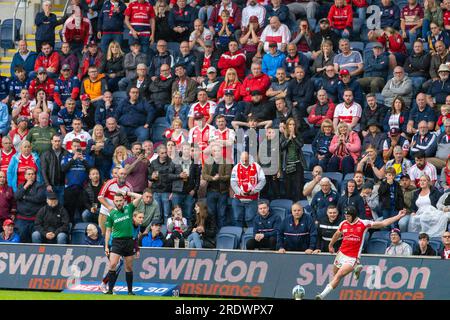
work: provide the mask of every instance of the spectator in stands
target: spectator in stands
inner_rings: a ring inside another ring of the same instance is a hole
[[[364,64],[361,55],[358,51],[352,51],[350,47],[350,43],[348,39],[339,39],[339,47],[340,53],[335,56],[333,61],[336,72],[344,69],[348,71],[352,77],[360,76],[363,72]]]
[[[207,71],[209,67],[213,67],[218,68],[218,64],[220,57],[220,52],[214,49],[213,41],[209,40],[204,41],[205,48],[204,52],[199,53],[196,60],[195,73],[197,77],[196,79],[198,83],[203,82],[207,77]]]
[[[122,129],[118,127],[116,118],[111,116],[106,119],[106,126],[105,135],[106,139],[104,148],[108,153],[111,157],[116,148],[119,146],[128,146],[128,140],[126,134]]]
[[[376,98],[375,94],[371,93],[366,95],[366,100],[367,104],[362,111],[360,122],[362,129],[362,136],[365,137],[369,134],[368,128],[368,122],[372,119],[378,124],[382,124],[388,109],[384,105],[378,104]],[[380,128],[381,132],[385,128]]]
[[[332,122],[328,119],[324,119],[321,124],[320,129],[312,142],[312,148],[314,156],[309,167],[313,168],[318,165],[323,169],[321,170],[326,170],[328,166],[328,163],[332,155],[329,150],[330,145],[334,135]]]
[[[63,107],[66,103],[66,99],[71,98],[74,102],[78,99],[80,91],[80,82],[78,78],[74,76],[70,66],[71,65],[65,64],[61,68],[61,76],[56,80],[54,92],[54,100],[57,106],[63,110]]]
[[[321,178],[319,183],[320,187],[320,191],[315,194],[310,204],[312,209],[312,214],[314,221],[318,221],[323,220],[323,218],[327,216],[328,208],[331,206],[336,206],[338,202],[339,197],[338,192],[332,189],[332,183],[330,179],[326,177]]]
[[[429,239],[430,241],[428,234],[424,233],[420,233],[418,239],[418,246],[416,246],[415,251],[414,249],[413,255],[418,256],[436,256],[436,252],[429,244]]]
[[[317,103],[311,107],[309,114],[308,119],[309,124],[313,125],[313,129],[311,133],[315,137],[319,132],[321,128],[321,124],[327,119],[332,120],[334,115],[335,107],[334,103],[329,99],[326,91],[322,89],[317,91]]]
[[[155,12],[155,41],[164,40],[169,41],[173,41],[174,35],[175,32],[170,28],[168,23],[170,8],[168,4],[164,1],[157,1],[154,6]]]
[[[445,231],[442,236],[442,240],[443,248],[440,253],[439,253],[442,259],[450,259],[450,231]]]
[[[332,46],[332,50],[335,51],[338,49],[339,45],[338,41],[339,39],[335,32],[332,31],[330,27],[330,22],[327,18],[323,18],[319,20],[319,31],[313,34],[312,39],[312,45],[311,43],[312,52],[311,59],[315,59],[322,53],[323,55],[322,45],[325,40],[331,41]]]
[[[125,91],[132,79],[136,77],[137,73],[136,69],[139,64],[147,64],[148,57],[145,53],[141,52],[141,44],[136,40],[131,40],[130,47],[130,52],[125,55],[124,60],[125,78],[119,81],[119,90]]]
[[[377,151],[378,149],[372,144],[368,144],[365,148],[365,153],[366,153],[358,163],[356,171],[362,171],[365,177],[372,179],[376,182],[384,178],[385,173],[384,170],[384,162],[382,157]]]
[[[284,61],[283,66],[287,75],[287,79],[291,79],[295,78],[295,66],[302,66],[306,73],[309,74],[309,60],[307,56],[301,52],[297,51],[297,46],[293,43],[289,43],[287,46],[287,54]]]
[[[300,203],[294,203],[292,206],[292,215],[287,216],[281,224],[277,239],[277,244],[276,248],[280,253],[284,253],[287,251],[300,251],[309,254],[313,253],[316,248],[317,240],[317,228],[312,217],[308,214],[304,214],[304,209]]]
[[[207,213],[207,205],[203,202],[198,201],[195,206],[194,209],[195,214],[192,217],[190,221],[188,231],[187,230],[189,244],[189,248],[215,248],[216,244],[216,240],[217,230],[216,223],[213,215]]]
[[[330,66],[334,71],[334,67],[333,63],[335,55],[333,51],[333,44],[331,40],[324,40],[319,49],[317,56],[314,56],[314,61],[312,67],[310,68],[313,75],[314,79],[320,79],[328,75],[326,71],[332,69],[326,67]],[[334,77],[334,72],[333,75]]]
[[[57,195],[59,204],[63,205],[64,201],[64,192],[65,176],[63,172],[62,173],[61,163],[63,159],[68,153],[65,149],[62,148],[62,139],[60,135],[56,134],[51,138],[52,147],[48,150],[43,153],[40,158],[41,168],[43,180],[46,187],[47,192],[53,192]]]
[[[92,139],[89,140],[86,149],[89,154],[94,158],[94,165],[99,171],[103,180],[106,180],[109,176],[112,163],[111,158],[109,152],[105,149],[105,145],[106,139],[104,132],[104,128],[98,124],[93,127],[92,132]]]
[[[438,169],[442,169],[446,167],[446,163],[448,160],[448,156],[450,153],[450,120],[448,117],[445,122],[445,131],[440,133],[437,137],[437,149],[436,154],[432,157],[427,159],[428,162],[432,164]]]
[[[216,103],[210,100],[208,96],[207,91],[203,89],[199,89],[197,95],[197,102],[191,105],[188,115],[188,125],[189,129],[194,128],[194,118],[195,114],[200,113],[204,116],[207,124],[212,123],[215,110],[216,106]]]
[[[67,133],[64,138],[63,141],[63,147],[67,150],[72,150],[71,146],[72,142],[74,139],[78,139],[80,141],[80,145],[83,151],[85,151],[89,142],[92,138],[90,134],[84,130],[82,128],[82,121],[80,118],[77,118],[73,119],[72,124],[73,130]],[[89,152],[90,150],[86,151]]]
[[[217,92],[217,101],[218,103],[224,101],[225,97],[225,91],[232,91],[234,96],[234,101],[239,101],[241,97],[240,94],[240,88],[242,84],[241,83],[238,78],[237,71],[233,68],[228,68],[225,74],[225,77],[219,88]]]
[[[148,75],[148,70],[147,66],[143,63],[142,63],[137,66],[136,71],[136,77],[132,79],[129,83],[127,88],[126,91],[129,92],[132,87],[136,87],[139,89],[139,93],[140,97],[148,102],[149,100],[150,102],[150,89],[149,89],[152,82],[152,78]],[[155,80],[159,77],[155,76],[154,79]],[[158,75],[160,74],[158,69]]]
[[[32,234],[32,243],[47,243],[66,244],[68,243],[69,221],[69,216],[66,210],[58,201],[56,194],[52,193],[48,193],[47,198],[47,204],[39,210],[36,216],[34,227],[34,231]]]
[[[408,210],[408,214],[411,212],[412,200],[416,188],[414,183],[410,183],[412,182],[409,176],[406,172],[403,172],[400,176],[400,180],[399,182],[402,189],[402,191],[404,199],[405,208]],[[406,231],[408,223],[406,222],[407,223],[402,225],[402,223],[399,224],[401,228],[402,231]]]
[[[406,75],[403,68],[399,66],[395,67],[393,72],[394,76],[392,79],[388,80],[381,93],[384,98],[384,104],[388,107],[392,105],[394,98],[398,97],[402,97],[405,103],[406,109],[411,105],[412,95],[412,82],[410,78]]]
[[[103,95],[106,90],[108,90],[107,81],[104,74],[99,72],[97,66],[93,65],[88,68],[88,76],[82,81],[80,93],[81,95],[86,94],[90,97],[91,102],[94,103],[103,99]]]
[[[57,19],[56,15],[51,12],[52,7],[51,1],[44,1],[42,4],[42,10],[36,14],[34,23],[36,26],[36,35],[35,39],[36,45],[36,49],[39,53],[44,42],[49,43],[54,48],[55,42],[55,27],[63,23],[63,21]]]
[[[338,90],[338,85],[340,79],[336,71],[332,65],[326,65],[324,74],[318,78],[311,78],[314,82],[316,90],[323,89],[327,92],[327,96],[331,99],[331,101],[335,104],[339,102],[338,95],[339,95]],[[344,70],[341,71],[345,74]],[[361,93],[362,95],[362,90]]]
[[[188,41],[184,41],[180,43],[180,48],[179,46],[180,51],[178,55],[176,56],[175,57],[173,65],[177,66],[180,65],[184,66],[186,70],[186,73],[188,77],[194,77],[195,75],[196,60],[197,58],[195,54],[190,50]]]
[[[354,97],[352,89],[345,89],[343,92],[343,102],[337,105],[334,112],[333,119],[333,126],[337,129],[339,123],[344,122],[349,125],[349,129],[354,131],[359,132],[361,128],[359,122],[361,116],[362,110],[361,105],[354,101]]]
[[[230,41],[228,45],[229,51],[223,53],[220,57],[218,63],[218,67],[221,71],[221,76],[225,76],[229,68],[233,68],[237,74],[239,79],[244,79],[245,75],[246,63],[246,57],[243,51],[239,50],[237,41]]]
[[[277,242],[277,234],[278,234],[281,222],[282,222],[280,216],[272,213],[269,208],[269,203],[264,200],[260,200],[258,204],[258,215],[255,216],[253,227],[253,238],[248,240],[246,243],[246,250],[253,250],[257,249],[262,250],[266,249],[271,250],[275,250]]]
[[[103,235],[99,234],[99,230],[97,226],[91,223],[87,225],[86,230],[85,236],[83,242],[84,245],[104,246],[104,239]]]
[[[100,68],[101,73],[105,74],[107,81],[107,89],[113,92],[119,90],[118,84],[121,79],[125,77],[124,62],[124,54],[119,43],[112,40],[109,45],[105,56]]]
[[[11,187],[7,183],[7,175],[5,171],[0,171],[0,226],[6,221],[10,219],[14,220],[16,213],[16,203],[14,197],[14,193]]]
[[[11,219],[6,219],[3,223],[2,221],[3,230],[0,234],[0,243],[21,243],[20,238],[18,234],[14,231],[14,221]]]
[[[427,104],[433,109],[440,105],[445,104],[446,97],[450,94],[450,82],[449,78],[450,72],[450,67],[446,64],[441,64],[438,70],[439,79],[433,81],[428,89],[427,96],[426,95]]]
[[[172,209],[172,216],[168,219],[167,224],[167,231],[165,247],[186,248],[185,243],[187,239],[188,220],[183,216],[182,208],[178,205],[174,205]]]
[[[315,1],[309,1],[301,0],[303,1],[296,2],[292,2],[287,5],[291,14],[292,12],[296,17],[301,14],[301,15],[305,16],[309,19],[314,19],[316,16],[316,11],[317,11],[319,7],[319,3]]]
[[[123,27],[125,16],[125,10],[128,8],[122,0],[105,0],[98,15],[97,38],[101,39],[101,44],[100,44],[102,52],[106,52],[110,42],[115,41],[120,44],[122,44],[124,27]]]
[[[395,228],[391,230],[390,235],[391,242],[390,246],[386,249],[385,254],[385,255],[394,256],[411,256],[412,254],[412,249],[410,245],[405,242],[404,243],[401,239],[401,233],[399,229]]]
[[[29,74],[29,77],[33,79],[38,74],[40,70],[44,70],[51,78],[57,78],[59,73],[60,62],[59,54],[55,51],[53,51],[53,46],[46,42],[42,42],[42,48],[36,59],[34,67],[34,71]]]
[[[317,165],[313,167],[312,174],[312,180],[308,182],[304,185],[303,191],[303,195],[308,198],[307,199],[310,204],[312,200],[316,193],[320,191],[321,189],[320,182],[322,178],[323,171],[322,167],[321,167]],[[337,191],[336,188],[332,182],[331,184],[331,188],[335,191]]]
[[[176,5],[174,5],[170,11],[168,21],[169,26],[174,32],[174,40],[177,42],[188,41],[189,36],[194,29],[194,21],[197,16],[193,7],[187,4],[187,0],[177,0]]]
[[[339,212],[343,212],[344,209],[349,206],[354,206],[358,213],[358,217],[363,218],[365,217],[365,210],[364,201],[357,190],[357,186],[356,181],[352,179],[347,181],[347,182],[343,187],[344,191],[338,201],[337,207]]]
[[[355,164],[361,152],[361,143],[357,133],[355,131],[351,131],[350,127],[346,122],[341,122],[337,125],[336,134],[330,144],[329,150],[333,155],[328,162],[328,166],[326,171],[330,171],[334,172],[338,171],[342,172],[344,176],[348,173],[353,173],[355,168]]]
[[[149,129],[153,123],[155,112],[154,108],[151,106],[144,100],[139,98],[139,89],[135,87],[130,89],[129,94],[129,99],[117,108],[116,115],[119,124],[126,132],[128,140],[131,141],[137,140],[141,142],[148,139],[149,135]]]
[[[156,49],[157,49],[156,55],[152,57],[150,64],[149,74],[151,77],[152,81],[154,81],[160,73],[160,69],[163,64],[168,64],[171,68],[174,67],[175,59],[174,57],[167,48],[167,42],[164,40],[159,40],[157,43]]]
[[[80,110],[76,110],[76,105],[75,101],[71,98],[68,98],[65,103],[65,107],[61,109],[58,113],[58,122],[60,130],[63,136],[65,136],[69,131],[70,133],[73,129],[73,120],[76,119],[81,119],[83,115],[81,111]]]
[[[88,72],[91,67],[95,67],[99,70],[104,59],[104,55],[102,51],[98,47],[97,42],[91,40],[88,44],[86,49],[81,60],[79,73],[78,74],[78,79],[83,80],[87,75],[89,76]]]
[[[89,179],[86,185],[83,189],[81,197],[81,201],[83,202],[83,211],[81,215],[83,222],[97,222],[98,220],[100,205],[98,198],[102,185],[102,181],[99,170],[95,168],[91,168],[89,171]]]
[[[387,76],[389,69],[389,60],[388,55],[384,52],[383,45],[378,42],[374,44],[372,51],[366,54],[364,60],[364,65],[365,65],[363,78],[357,80],[365,92],[369,92],[373,94],[381,91],[385,84],[385,80]]]
[[[217,100],[217,96],[218,90],[220,85],[223,80],[223,78],[217,76],[217,69],[212,66],[207,69],[207,77],[202,81],[198,87],[199,90],[205,90],[207,94],[208,98],[215,102]]]
[[[386,133],[382,131],[382,126],[374,119],[370,119],[367,123],[366,129],[367,133],[367,134],[363,139],[362,145],[362,149],[367,149],[365,148],[369,145],[373,145],[375,148],[376,154],[380,155],[381,157],[382,152],[383,144],[387,137]],[[383,161],[383,158],[379,159]]]
[[[429,77],[430,64],[431,60],[431,54],[424,51],[424,43],[420,40],[416,40],[413,45],[413,50],[412,54],[406,57],[406,60],[404,65],[404,69],[412,81],[413,91],[414,96],[422,90],[422,86]]]
[[[381,15],[380,18],[381,22],[380,26],[382,30],[383,29],[387,27],[391,27],[395,29],[395,30],[399,30],[400,28],[400,10],[396,3],[395,3],[391,0],[380,0],[382,1],[378,5],[381,11]]]
[[[235,100],[236,92],[239,89],[234,90],[230,89],[225,89],[224,94],[223,101],[219,103],[215,109],[214,117],[212,118],[216,119],[219,115],[223,115],[225,117],[228,128],[232,128],[232,122],[237,118],[242,118],[243,106]]]
[[[187,74],[186,67],[184,64],[179,64],[175,66],[175,74],[177,77],[172,83],[172,93],[176,91],[182,93],[183,97],[183,101],[186,103],[194,103],[197,91],[197,85],[195,81],[190,78]],[[184,1],[186,0],[181,0]]]
[[[267,102],[263,100],[263,96],[262,92],[258,90],[255,90],[251,92],[252,97],[252,101],[249,103],[247,103],[244,111],[242,115],[245,121],[249,121],[250,116],[256,120],[261,121],[268,121],[274,118],[275,111],[274,104],[271,100]]]
[[[426,175],[431,182],[431,186],[435,184],[437,180],[437,172],[435,166],[427,162],[425,158],[425,154],[422,150],[415,153],[414,158],[415,164],[409,169],[408,174],[413,182],[415,183],[416,187],[420,187],[420,179],[422,175]]]
[[[69,43],[65,42],[63,42],[61,46],[61,49],[59,53],[60,64],[61,66],[68,65],[69,65],[71,71],[72,71],[71,75],[73,76],[77,76],[78,71],[79,67],[79,58],[72,51]]]
[[[29,93],[29,98],[33,101],[36,97],[37,93],[39,90],[43,90],[48,98],[48,100],[53,100],[54,94],[55,82],[53,79],[49,78],[46,69],[42,67],[40,67],[37,71],[37,77],[30,82],[30,85],[28,89]]]
[[[251,16],[249,22],[248,27],[242,27],[242,34],[238,42],[242,45],[242,49],[245,53],[246,57],[246,67],[250,69],[253,62],[260,62],[262,57],[262,53],[259,49],[260,38],[263,31],[260,26],[258,20],[258,16]]]
[[[127,173],[127,182],[133,187],[133,192],[142,193],[144,189],[148,186],[148,169],[149,161],[145,157],[143,151],[141,142],[134,142],[131,147],[132,156],[128,157],[124,162],[125,169]]]
[[[402,136],[406,136],[408,120],[409,120],[409,113],[407,110],[404,100],[400,97],[396,97],[392,102],[391,108],[387,108],[387,111],[383,121],[383,132],[387,132],[393,129],[398,129]]]
[[[313,99],[314,91],[314,87],[312,81],[308,78],[305,77],[305,70],[300,65],[295,68],[295,77],[289,84],[287,90],[287,95],[286,95],[288,102],[292,104],[292,106],[296,108],[299,113],[299,117],[304,118],[307,114],[307,109],[308,105]]]
[[[161,220],[162,219],[159,206],[157,202],[153,199],[153,193],[150,188],[145,188],[142,197],[139,201],[136,207],[135,211],[141,212],[145,215],[141,226],[144,230],[143,235],[147,235],[151,230],[151,221],[156,220]]]
[[[166,244],[165,237],[161,230],[162,221],[158,220],[153,220],[150,225],[150,230],[142,239],[142,247],[164,247]]]
[[[330,22],[331,28],[339,37],[344,38],[350,38],[353,26],[353,10],[351,4],[346,4],[345,0],[335,0],[333,5],[331,7],[327,17]]]
[[[88,154],[83,154],[81,146],[81,141],[76,138],[71,141],[71,147],[70,151],[63,159],[61,163],[61,168],[66,177],[66,181],[64,193],[64,206],[68,212],[72,223],[81,221],[81,216],[76,216],[76,213],[81,214],[82,204],[80,200],[84,185],[88,177],[88,172],[91,167],[93,167],[94,159]]]
[[[38,120],[39,122],[37,126],[33,127],[29,132],[26,139],[32,144],[33,150],[39,154],[41,154],[51,148],[51,137],[57,132],[53,128],[49,126],[49,117],[48,113],[40,112]]]
[[[299,30],[297,33],[293,33],[291,43],[296,44],[297,48],[298,51],[303,53],[308,59],[311,58],[312,53],[311,45],[312,47],[312,39],[313,33],[310,27],[309,23],[307,19],[301,19],[299,23]]]
[[[285,4],[280,3],[283,1],[279,0],[271,0],[266,6],[265,4],[266,14],[266,23],[265,21],[266,25],[272,16],[277,16],[282,24],[285,24],[289,29],[294,31],[297,28],[296,21],[293,21],[290,16],[290,11],[289,7]]]
[[[422,31],[422,38],[426,39],[431,29],[432,34],[434,32],[433,28],[431,28],[431,23],[433,23],[441,28],[444,26],[443,19],[443,11],[440,6],[439,2],[433,0],[429,0],[431,1],[424,2],[424,17]]]
[[[411,145],[410,149],[411,157],[415,156],[416,153],[420,152],[420,151],[424,153],[426,157],[434,157],[436,153],[437,149],[437,138],[435,134],[429,131],[427,123],[425,120],[419,121],[418,130],[412,138]]]
[[[36,98],[31,101],[30,100],[29,108],[33,113],[34,109],[37,109],[41,110],[46,113],[51,114],[54,108],[53,100],[52,102],[49,98],[49,97],[46,92],[43,88],[38,88],[36,91],[35,97]]]
[[[435,54],[431,55],[431,59],[430,64],[429,73],[431,80],[427,81],[423,86],[424,90],[428,89],[428,87],[431,83],[431,81],[435,81],[440,79],[439,78],[438,71],[441,65],[442,64],[446,64],[450,62],[450,58],[449,51],[446,47],[443,41],[436,41],[435,46]]]
[[[20,66],[16,66],[14,72],[14,76],[10,78],[9,85],[9,98],[8,103],[12,106],[19,100],[21,99],[21,91],[25,89],[28,94],[28,88],[30,85],[31,80],[27,77],[27,73],[23,67],[19,65]]]
[[[6,173],[8,169],[10,161],[16,152],[16,151],[13,147],[13,142],[10,137],[11,136],[3,136],[1,140],[2,143],[0,155],[0,171],[1,171]]]
[[[10,73],[12,76],[15,72],[17,67],[21,66],[25,70],[27,75],[34,70],[35,62],[37,58],[38,54],[34,51],[28,50],[26,40],[19,40],[18,45],[18,51],[14,55],[11,62],[10,67]]]
[[[165,118],[170,127],[175,119],[181,120],[183,129],[188,129],[188,114],[190,107],[189,105],[183,103],[181,92],[175,91],[172,95],[172,100],[171,104],[166,107],[166,116]]]
[[[207,22],[208,27],[212,34],[215,35],[215,27],[218,23],[222,21],[221,12],[226,9],[229,13],[229,23],[233,23],[234,30],[238,30],[241,26],[241,21],[242,15],[241,8],[235,3],[230,0],[223,0],[214,5],[214,6]],[[199,17],[201,19],[202,10],[200,8]],[[247,24],[248,26],[248,21]]]
[[[336,205],[329,205],[326,211],[326,216],[322,217],[319,222],[317,226],[317,242],[316,249],[313,253],[329,252],[329,249],[328,249],[331,238],[338,228],[343,219],[343,215],[339,215]],[[334,245],[334,249],[337,251],[341,245],[342,239],[339,239]]]
[[[446,104],[441,106],[439,115],[438,120],[436,123],[436,125],[435,129],[437,133],[441,132],[441,133],[445,131],[445,121],[446,119],[450,119],[450,94],[446,99]]]
[[[424,13],[422,6],[415,0],[408,0],[408,4],[402,8],[400,17],[401,21],[400,25],[402,37],[405,39],[408,38],[410,43],[414,43],[415,40],[422,35],[422,27],[423,23]]]
[[[33,231],[36,215],[41,207],[45,204],[45,185],[37,181],[36,180],[36,170],[30,167],[25,170],[25,182],[15,189],[13,185],[12,187],[16,190],[14,195],[17,205],[17,213],[15,219],[16,226],[21,242],[26,243],[31,242],[31,235]]]
[[[287,45],[291,39],[291,33],[289,29],[286,25],[282,24],[277,16],[270,17],[270,24],[266,26],[261,35],[260,39],[260,43],[257,50],[261,53],[263,49],[265,53],[269,52],[269,43],[276,43],[278,50],[283,51],[281,52],[286,52]]]
[[[386,219],[396,215],[402,210],[406,210],[405,206],[404,201],[403,193],[399,183],[395,179],[397,173],[395,168],[391,167],[386,170],[386,179],[382,180],[379,188],[378,193],[380,201],[380,210],[384,219]],[[399,228],[398,222],[394,223],[395,228]]]
[[[235,194],[232,203],[233,214],[234,220],[234,224],[238,226],[243,226],[245,220],[246,226],[251,226],[257,210],[256,202],[251,200],[257,200],[259,197],[259,193],[263,188],[266,182],[263,170],[261,169],[260,165],[255,162],[250,162],[250,160],[248,152],[242,152],[240,158],[240,162],[233,167],[230,183]]]
[[[98,102],[95,111],[95,123],[98,124],[102,125],[104,128],[106,125],[106,119],[107,119],[114,116],[117,108],[117,104],[113,99],[112,94],[110,91],[106,91],[103,95],[103,100]]]
[[[246,6],[242,9],[242,13],[241,28],[245,28],[249,27],[251,17],[253,16],[257,17],[259,25],[262,29],[265,25],[266,10],[264,6],[260,4],[257,0],[249,0],[246,4]]]
[[[339,73],[340,79],[337,83],[336,88],[337,86],[337,97],[338,101],[342,103],[344,100],[344,91],[351,90],[353,94],[354,101],[360,105],[363,105],[364,101],[363,91],[356,77],[351,76],[349,71],[345,69],[341,69]]]
[[[9,144],[11,147],[11,142],[14,149],[15,150],[20,150],[20,146],[22,142],[23,141],[24,141],[29,132],[28,127],[28,119],[24,117],[18,117],[16,123],[16,127],[10,130],[7,136],[8,137],[10,138]]]
[[[390,147],[388,152],[393,149],[393,159],[390,160],[386,162],[385,170],[386,170],[391,167],[395,169],[396,171],[396,180],[399,180],[402,174],[407,174],[407,173],[412,165],[410,160],[406,159],[405,154],[406,153],[407,154],[403,148],[400,144],[398,144],[393,148]],[[402,137],[399,138],[402,139],[402,138],[407,141],[409,141]],[[398,136],[399,136],[399,133],[394,133]],[[395,142],[391,142],[392,145]],[[396,130],[398,129],[394,129],[392,130]],[[391,135],[392,137],[392,132]],[[384,150],[383,153],[385,152]]]
[[[171,96],[175,90],[171,90],[175,81],[171,74],[170,67],[167,63],[160,66],[160,73],[155,80],[151,82],[148,88],[149,94],[150,95],[149,102],[153,104],[156,110],[156,114],[159,114],[160,111],[164,110],[165,105],[169,104],[171,100]],[[190,90],[193,91],[192,86],[195,86],[195,81],[189,81],[185,75],[184,76],[185,80],[190,84]],[[184,70],[182,66],[180,68]],[[180,75],[182,72],[180,70]]]
[[[278,99],[283,99],[283,101],[287,94],[287,88],[289,84],[284,68],[280,67],[278,69],[277,67],[275,78],[266,92],[266,96],[269,97],[270,102],[271,101],[275,101]]]
[[[189,37],[189,48],[190,50],[194,50],[195,53],[200,53],[204,52],[205,48],[205,41],[212,41],[213,39],[213,34],[209,29],[205,28],[205,27],[201,19],[196,19],[194,22],[194,31],[192,31]],[[221,30],[222,26],[221,24],[219,30]],[[219,26],[217,24],[216,28]],[[228,11],[224,12],[228,13]],[[222,11],[222,15],[224,14]]]
[[[150,43],[153,43],[155,40],[155,12],[153,7],[150,3],[143,0],[138,0],[138,1],[131,3],[126,9],[124,13],[125,18],[124,22],[130,31],[130,35],[137,41],[139,42],[142,47],[144,53],[147,54],[150,49]]]
[[[78,6],[73,6],[72,14],[65,22],[62,30],[62,34],[63,42],[66,42],[70,44],[72,50],[77,56],[81,56],[81,52],[85,50],[87,45],[90,38],[93,34],[93,29],[90,20],[86,17],[82,16],[81,8]]]
[[[272,80],[274,79],[278,68],[282,67],[284,63],[286,57],[285,54],[278,50],[275,42],[271,42],[269,45],[269,51],[265,54],[264,54],[262,62],[262,69],[263,73],[267,74]]]

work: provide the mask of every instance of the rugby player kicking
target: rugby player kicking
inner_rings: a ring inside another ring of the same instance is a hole
[[[354,271],[356,280],[358,279],[363,266],[359,264],[359,259],[362,249],[364,236],[369,228],[378,229],[388,226],[399,220],[406,215],[406,209],[400,210],[396,216],[380,221],[365,220],[358,218],[356,208],[352,206],[344,208],[344,214],[345,220],[341,222],[338,229],[334,234],[329,244],[329,252],[334,253],[334,244],[342,235],[342,243],[334,262],[334,266],[333,270],[334,276],[332,280],[325,288],[322,293],[316,295],[316,300],[322,300],[334,289],[338,286],[342,278]]]

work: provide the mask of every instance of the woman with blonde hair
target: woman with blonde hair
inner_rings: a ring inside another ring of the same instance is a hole
[[[327,169],[328,172],[342,172],[344,176],[349,173],[354,173],[355,163],[356,163],[361,152],[361,142],[357,133],[351,130],[349,124],[341,121],[338,125],[334,136],[330,144],[329,151],[333,154],[329,161]]]
[[[216,223],[214,215],[208,214],[207,210],[207,206],[204,201],[200,201],[195,204],[194,210],[195,214],[191,218],[189,227],[186,234],[189,234],[188,239],[190,248],[215,248],[216,244],[216,240],[217,230]]]
[[[164,137],[169,141],[175,142],[175,146],[177,151],[181,151],[181,146],[182,148],[183,143],[187,142],[187,130],[183,129],[183,125],[182,121],[178,118],[175,118],[172,123],[172,126],[164,132]]]
[[[314,77],[318,78],[323,75],[325,74],[326,67],[330,65],[330,66],[334,66],[333,63],[334,58],[335,54],[333,50],[333,44],[331,40],[323,40],[320,47],[321,49],[317,56],[314,60],[311,70],[314,75]]]
[[[226,72],[224,79],[219,88],[218,91],[217,95],[218,103],[224,100],[224,94],[226,90],[232,90],[234,93],[234,101],[238,102],[241,98],[240,93],[240,89],[241,83],[238,78],[237,71],[233,68],[229,68]]]
[[[128,151],[126,147],[121,145],[117,147],[116,147],[113,154],[112,161],[112,168],[110,169],[117,167],[123,168],[124,167],[123,163],[128,157]]]
[[[312,142],[312,146],[314,157],[311,162],[310,167],[312,170],[318,164],[324,172],[327,169],[328,163],[332,155],[329,150],[329,147],[334,136],[333,128],[333,124],[330,119],[326,119],[322,122],[320,130]]]
[[[190,107],[189,105],[184,103],[182,94],[178,91],[174,91],[172,94],[171,104],[166,106],[166,120],[171,127],[173,120],[177,119],[181,120],[182,124],[182,128],[188,129],[188,115]]]
[[[105,74],[107,80],[108,90],[112,92],[119,90],[118,84],[121,79],[125,76],[124,63],[124,57],[125,55],[121,48],[120,44],[116,41],[112,41],[109,45],[105,56],[100,68],[101,73]]]
[[[102,125],[98,124],[94,126],[92,133],[92,140],[89,141],[86,149],[94,159],[95,163],[95,167],[98,169],[102,180],[106,180],[110,177],[110,173],[112,162],[110,156],[105,151],[105,144],[106,138],[104,134],[104,129]]]

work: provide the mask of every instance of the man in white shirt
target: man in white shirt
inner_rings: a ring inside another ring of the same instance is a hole
[[[269,43],[276,43],[279,51],[285,52],[288,44],[291,39],[291,33],[289,29],[286,25],[282,24],[277,16],[270,17],[270,25],[266,26],[261,35],[258,50],[259,52],[262,46],[265,52],[269,52]]]
[[[337,105],[334,112],[333,123],[335,129],[341,121],[348,123],[353,131],[360,132],[360,126],[359,121],[361,117],[362,107],[357,103],[353,101],[353,92],[349,89],[345,89],[343,96],[344,102]]]

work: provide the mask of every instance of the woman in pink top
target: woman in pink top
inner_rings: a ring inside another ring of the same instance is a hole
[[[348,173],[353,173],[354,171],[355,164],[361,152],[361,142],[359,136],[355,131],[351,131],[348,124],[344,122],[340,122],[337,127],[336,133],[331,142],[329,150],[333,154],[328,164],[327,169],[328,172],[342,172],[344,176]]]

